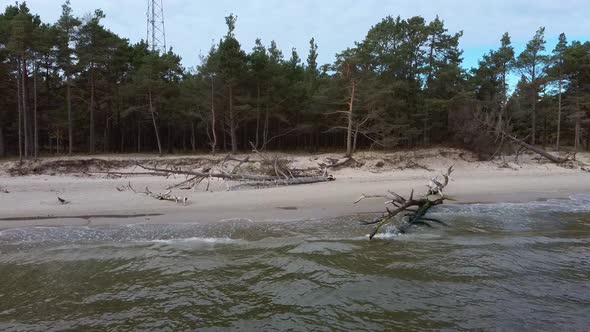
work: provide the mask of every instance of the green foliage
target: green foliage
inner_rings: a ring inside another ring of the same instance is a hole
[[[74,15],[70,2],[65,0],[60,18],[53,24],[42,23],[24,4],[8,5],[0,18],[0,86],[4,97],[0,102],[0,121],[10,152],[18,151],[17,81],[24,65],[25,100],[30,110],[34,100],[38,102],[40,137],[44,151],[63,152],[68,140],[65,129],[72,128],[76,151],[85,152],[82,143],[91,135],[90,151],[142,151],[156,149],[154,133],[160,133],[169,151],[185,148],[189,140],[194,149],[208,149],[214,139],[219,149],[248,150],[251,142],[259,149],[343,149],[352,135],[355,148],[410,147],[454,142],[462,128],[453,127],[478,109],[508,118],[514,134],[521,137],[531,134],[531,113],[538,117],[537,135],[545,145],[555,139],[556,82],[561,79],[565,117],[563,135],[567,144],[590,136],[587,126],[590,110],[590,44],[574,41],[569,43],[562,33],[550,57],[545,48],[544,28],[540,28],[517,58],[508,33],[501,36],[499,47],[483,55],[476,68],[466,71],[462,64],[461,32],[449,32],[443,20],[437,17],[430,22],[419,16],[406,18],[387,16],[369,29],[364,38],[336,55],[334,63],[318,64],[318,45],[314,37],[309,40],[309,53],[303,58],[294,48],[285,56],[274,40],[266,45],[259,38],[250,52],[245,52],[236,36],[237,15],[225,16],[227,31],[201,59],[200,65],[193,69],[182,68],[180,57],[171,50],[163,54],[150,51],[144,41],[133,44],[103,26],[104,13],[99,9],[81,19]],[[521,76],[520,82],[511,92],[506,79],[513,74]],[[153,126],[149,110],[150,100],[157,124]],[[462,137],[459,141],[486,141]],[[67,105],[71,105],[71,120],[67,115]]]

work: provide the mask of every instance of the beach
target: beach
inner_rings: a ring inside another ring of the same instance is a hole
[[[181,182],[185,178],[172,176],[167,178],[148,175],[138,175],[114,177],[86,170],[80,172],[39,171],[39,174],[11,175],[10,170],[14,170],[14,160],[1,163],[0,185],[9,193],[0,193],[0,229],[35,226],[92,226],[147,223],[157,224],[174,223],[209,223],[240,219],[256,222],[304,220],[384,212],[384,199],[367,199],[353,204],[362,194],[371,195],[385,194],[389,190],[408,196],[413,188],[417,194],[425,193],[428,180],[453,164],[455,171],[445,194],[452,199],[451,204],[510,202],[524,202],[555,198],[566,198],[571,195],[590,192],[590,174],[577,168],[568,168],[537,160],[530,156],[522,156],[518,163],[510,161],[478,161],[456,149],[429,149],[416,152],[378,153],[358,153],[354,159],[362,162],[362,166],[338,168],[330,171],[336,180],[313,184],[231,190],[228,184],[218,180],[211,181],[209,191],[199,188],[192,190],[173,189],[174,194],[188,198],[187,204],[156,200],[143,194],[116,190],[130,184],[139,190],[148,187],[151,192],[165,192],[168,186]],[[287,155],[293,167],[312,167],[327,158],[338,158],[338,155]],[[80,160],[130,160],[150,157],[144,156],[117,157],[97,156],[93,157],[70,157]],[[124,166],[121,171],[138,172],[137,167]],[[188,157],[174,156],[158,160],[171,161]],[[67,204],[59,203],[58,197],[67,200]],[[578,160],[585,161],[586,155],[579,155]],[[404,160],[407,167],[400,167],[400,160]]]

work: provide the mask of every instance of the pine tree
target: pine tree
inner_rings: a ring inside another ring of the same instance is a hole
[[[241,48],[240,44],[235,37],[234,33],[237,16],[231,14],[225,18],[228,31],[220,45],[219,49],[220,57],[220,65],[221,75],[227,88],[228,94],[228,113],[229,131],[231,143],[231,150],[233,154],[237,153],[238,147],[237,130],[239,123],[239,117],[238,112],[235,106],[235,90],[243,76],[246,68],[246,54]]]
[[[254,48],[248,57],[248,64],[252,72],[252,77],[256,83],[256,100],[255,104],[256,114],[256,124],[254,146],[257,150],[260,146],[261,106],[261,92],[265,85],[268,84],[268,73],[269,57],[265,48],[260,39],[256,39]]]
[[[547,56],[543,54],[546,42],[544,38],[545,27],[540,27],[537,31],[532,39],[528,42],[524,51],[520,53],[516,60],[516,66],[520,71],[523,77],[526,81],[531,92],[531,144],[536,144],[537,128],[537,111],[536,107],[540,88],[544,78],[547,59]]]
[[[57,65],[63,72],[65,77],[66,95],[67,120],[68,124],[68,154],[72,155],[74,147],[73,126],[72,101],[71,91],[72,85],[72,77],[75,73],[76,67],[74,64],[75,58],[75,53],[72,45],[75,40],[78,28],[81,24],[80,20],[73,16],[69,0],[62,5],[62,13],[55,26],[57,33]]]
[[[565,53],[567,49],[567,39],[565,34],[561,32],[558,42],[553,51],[551,73],[552,76],[557,79],[558,83],[558,104],[556,138],[556,150],[559,151],[560,149],[561,125],[562,113],[562,99],[563,83],[564,61]]]

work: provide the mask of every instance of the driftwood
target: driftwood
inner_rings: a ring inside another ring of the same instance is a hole
[[[130,182],[125,186],[116,187],[117,191],[121,192],[129,190],[136,194],[144,194],[147,196],[154,198],[158,200],[163,200],[172,201],[176,203],[181,203],[186,206],[188,203],[188,198],[179,196],[172,195],[171,190],[169,190],[165,193],[155,193],[151,192],[147,186],[143,192],[137,192],[132,186]]]
[[[335,179],[331,175],[294,177],[289,177],[284,174],[281,176],[255,175],[251,174],[218,173],[191,171],[176,169],[167,169],[147,166],[138,164],[138,166],[144,169],[160,173],[183,175],[192,176],[193,179],[210,177],[222,179],[226,180],[243,181],[270,182],[289,185],[294,184],[302,184],[332,181]]]
[[[397,215],[404,213],[402,220],[403,224],[397,228],[401,234],[411,227],[417,226],[434,227],[429,223],[436,223],[447,227],[447,224],[440,220],[426,217],[426,213],[433,207],[444,203],[447,198],[443,194],[443,189],[448,185],[453,168],[453,166],[448,168],[447,172],[442,174],[442,180],[437,177],[433,177],[428,185],[429,189],[425,195],[419,198],[414,198],[414,190],[411,191],[409,198],[406,198],[392,191],[388,191],[388,194],[382,195],[362,195],[354,204],[368,198],[382,198],[387,200],[385,204],[391,204],[394,209],[386,208],[387,212],[371,221],[361,221],[361,225],[377,225],[369,235],[369,239],[373,239],[374,237],[384,225],[391,223]]]
[[[336,180],[324,170],[322,175],[319,170],[293,170],[288,167],[288,161],[277,156],[270,156],[253,149],[261,158],[253,161],[249,155],[243,159],[238,159],[230,155],[225,156],[217,165],[206,165],[197,170],[185,169],[178,167],[161,167],[136,163],[136,167],[142,170],[141,174],[161,176],[166,178],[179,176],[183,177],[182,181],[168,186],[165,193],[152,193],[148,188],[142,193],[157,199],[186,203],[187,198],[171,195],[171,190],[176,188],[193,191],[206,180],[206,187],[205,191],[209,191],[209,187],[212,179],[223,180],[230,191],[230,181],[235,183],[234,187],[246,186],[255,187],[278,186],[307,184],[331,181]],[[247,163],[260,163],[259,174],[251,174],[245,173],[246,167],[240,168]],[[132,171],[130,172],[103,172],[108,175],[124,176],[140,174]],[[140,193],[132,189],[130,182],[127,186],[117,187],[118,191],[131,190],[136,193]],[[227,167],[228,161],[234,161],[233,167]]]
[[[243,184],[244,186],[255,187],[266,187],[270,186],[291,185],[308,184],[322,182],[330,181],[334,181],[336,179],[331,175],[320,176],[316,176],[296,177],[285,179],[278,179],[266,181],[247,182]]]
[[[144,194],[150,197],[154,198],[158,200],[163,200],[172,201],[176,203],[181,203],[186,206],[188,202],[188,198],[179,196],[172,195],[170,190],[169,190],[165,193],[154,193],[150,191],[148,187],[146,187],[145,190]]]

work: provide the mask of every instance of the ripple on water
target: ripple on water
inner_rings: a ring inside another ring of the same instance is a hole
[[[512,330],[585,330],[590,323],[587,311],[590,293],[590,195],[534,203],[454,205],[436,207],[433,215],[451,224],[450,228],[422,229],[399,235],[393,226],[377,235],[375,241],[368,241],[367,234],[372,228],[358,225],[357,217],[278,223],[256,223],[240,220],[228,220],[218,224],[199,225],[135,225],[100,227],[46,227],[6,230],[0,232],[0,286],[0,305],[0,330],[124,329],[145,330],[243,329],[247,330],[320,329],[359,330],[489,329]]]

